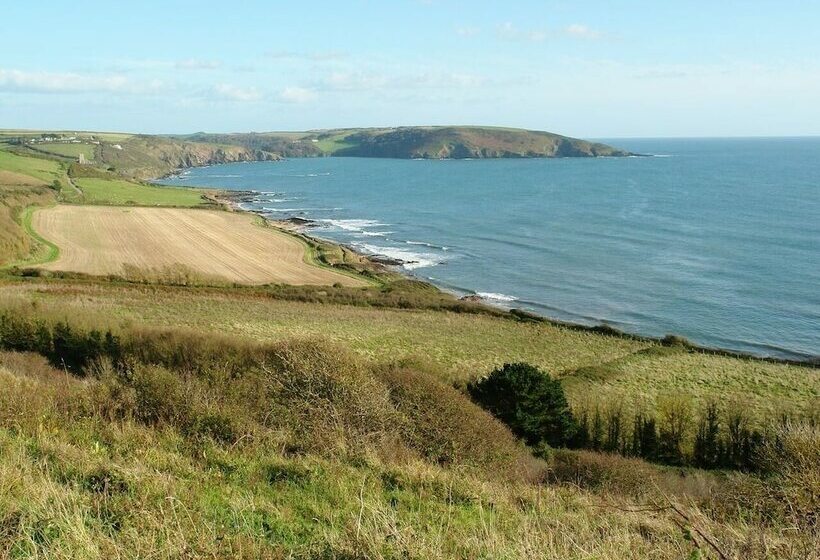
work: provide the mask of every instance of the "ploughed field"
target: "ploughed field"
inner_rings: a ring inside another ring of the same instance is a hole
[[[78,272],[96,275],[127,275],[137,273],[149,275],[166,275],[182,271],[202,278],[249,284],[284,283],[291,284],[331,285],[337,283],[348,286],[364,285],[364,281],[305,262],[305,245],[289,235],[256,225],[252,216],[220,211],[167,208],[79,206],[57,206],[36,211],[32,221],[33,229],[60,248],[57,260],[39,266],[48,270]]]

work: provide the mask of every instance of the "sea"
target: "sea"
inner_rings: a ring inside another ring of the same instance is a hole
[[[608,139],[603,141],[645,157],[540,159],[412,160],[357,158],[318,158],[231,164],[192,169],[163,181],[168,185],[205,186],[254,192],[244,207],[273,219],[302,218],[314,222],[306,233],[352,246],[364,253],[398,259],[402,270],[459,295],[477,295],[498,306],[523,309],[554,319],[587,325],[605,324],[630,333],[649,336],[680,335],[700,345],[780,358],[811,359],[820,355],[820,138],[736,138],[730,139]]]

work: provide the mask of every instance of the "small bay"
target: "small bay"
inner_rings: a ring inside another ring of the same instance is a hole
[[[239,163],[187,170],[163,183],[255,191],[254,199],[244,206],[274,219],[298,217],[317,222],[307,233],[351,245],[361,251],[403,260],[405,271],[460,294],[478,294],[495,304],[526,309],[549,317],[585,324],[605,323],[628,332],[656,336],[674,333],[703,345],[778,357],[805,358],[820,355],[820,138],[747,139],[654,139],[604,140],[614,146],[653,157],[466,160],[405,160],[350,158],[293,159],[279,162]]]

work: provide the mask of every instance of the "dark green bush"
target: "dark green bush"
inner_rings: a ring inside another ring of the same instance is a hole
[[[488,376],[472,382],[468,386],[468,392],[474,401],[505,423],[513,432],[531,446],[544,442],[553,447],[562,447],[570,443],[577,429],[577,425],[569,406],[562,387],[559,382],[537,368],[525,363],[506,364],[501,368],[495,370]]]

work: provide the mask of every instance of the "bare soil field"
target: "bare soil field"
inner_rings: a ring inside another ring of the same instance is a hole
[[[274,229],[254,225],[252,215],[208,210],[165,208],[82,206],[60,205],[51,208],[36,210],[32,220],[33,229],[59,247],[60,253],[56,260],[39,267],[45,269],[103,275],[110,274],[127,275],[136,271],[143,271],[148,275],[177,270],[189,271],[206,279],[213,278],[247,284],[273,283],[327,285],[338,283],[349,286],[365,285],[364,281],[307,263],[304,259],[306,248],[300,241]]]

